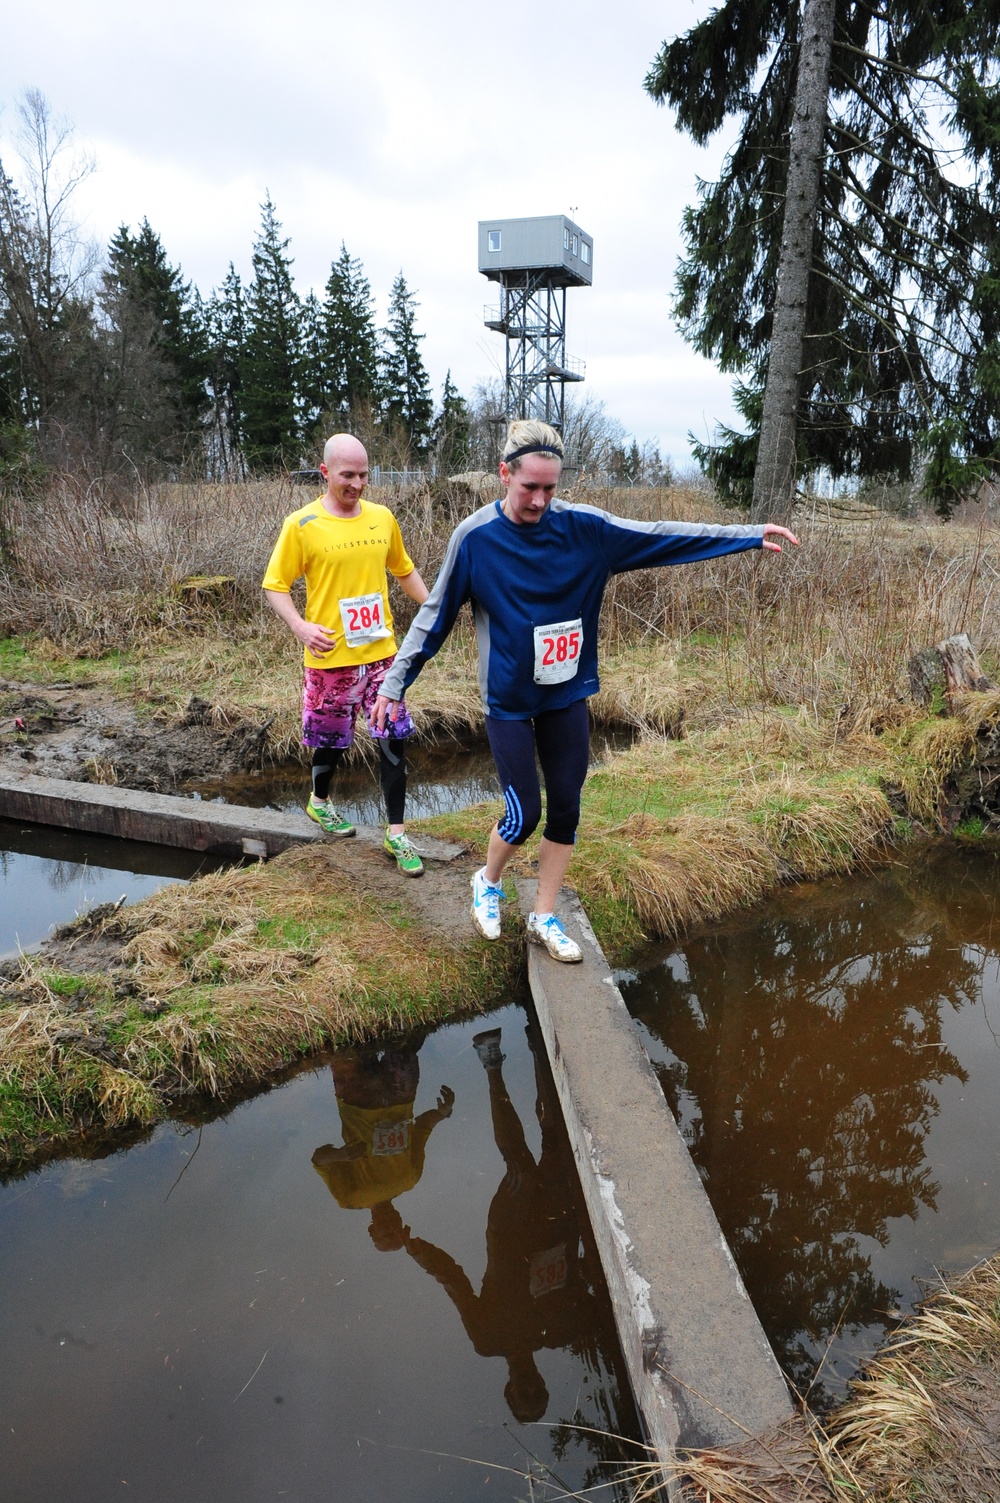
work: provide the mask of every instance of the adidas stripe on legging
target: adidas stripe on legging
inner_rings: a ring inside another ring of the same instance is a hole
[[[586,698],[566,707],[541,713],[531,720],[502,720],[486,716],[487,731],[505,802],[505,812],[498,825],[498,832],[505,843],[522,845],[536,828],[541,818],[541,791],[536,760],[536,748],[544,782],[546,799],[545,838],[556,844],[574,845],[579,821],[581,792],[587,771],[589,755],[589,716]]]

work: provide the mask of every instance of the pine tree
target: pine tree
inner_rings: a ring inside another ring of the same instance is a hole
[[[810,261],[806,290],[792,296],[805,304],[804,339],[792,382],[792,409],[778,420],[794,429],[797,472],[823,467],[834,476],[909,475],[929,457],[927,482],[945,512],[960,489],[1000,461],[1000,250],[996,232],[1000,179],[999,5],[905,1],[886,6],[835,0],[830,75],[824,107],[825,119],[818,198],[807,245]],[[645,82],[654,99],[674,105],[679,126],[703,144],[733,115],[742,127],[717,183],[700,186],[700,202],[685,213],[687,252],[679,273],[676,310],[685,334],[699,351],[739,376],[736,403],[751,425],[747,434],[720,434],[719,444],[695,446],[700,458],[729,497],[749,501],[770,358],[786,200],[798,191],[789,180],[791,126],[803,51],[804,0],[782,7],[729,0],[699,25],[661,50]]]
[[[449,475],[462,472],[468,468],[471,454],[471,421],[467,403],[453,383],[448,370],[442,392],[442,405],[433,425],[432,438],[437,469],[440,474]]]
[[[221,288],[209,300],[206,313],[209,347],[209,385],[211,406],[209,450],[209,465],[211,472],[221,478],[245,474],[242,446],[243,433],[242,412],[242,378],[246,332],[245,302],[241,280],[231,262]]]
[[[383,334],[381,373],[381,407],[383,420],[389,428],[397,424],[404,430],[414,457],[422,457],[429,444],[433,405],[429,381],[419,350],[419,343],[425,336],[416,332],[416,295],[410,292],[401,270],[391,289],[388,322]]]
[[[254,279],[246,296],[246,331],[241,364],[240,418],[243,453],[250,470],[272,471],[299,461],[302,433],[300,391],[303,373],[302,306],[291,279],[291,259],[286,255],[289,239],[281,237],[281,227],[268,194],[262,207],[262,223],[252,256]]]
[[[360,259],[351,257],[342,242],[339,258],[333,262],[318,315],[312,355],[313,380],[312,385],[320,411],[341,418],[346,427],[352,412],[373,402],[377,395],[379,383],[379,354],[373,296]]]
[[[192,443],[199,443],[209,404],[207,381],[209,370],[208,338],[201,301],[196,291],[168,261],[160,239],[145,219],[135,236],[122,224],[111,241],[104,281],[105,306],[114,305],[120,324],[130,326],[141,339],[150,341],[150,353],[156,356],[168,431],[159,444],[163,457],[178,460],[191,451]]]

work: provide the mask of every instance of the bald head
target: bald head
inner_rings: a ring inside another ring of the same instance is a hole
[[[328,438],[324,446],[323,463],[330,468],[334,461],[348,461],[357,467],[367,469],[367,453],[361,442],[352,435],[345,433],[339,433]]]
[[[327,483],[327,492],[323,500],[325,506],[334,516],[349,517],[357,515],[360,510],[360,499],[368,479],[368,461],[365,447],[350,434],[336,434],[329,438],[324,447],[324,458],[320,470]]]

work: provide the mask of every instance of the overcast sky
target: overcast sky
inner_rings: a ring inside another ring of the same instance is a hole
[[[418,295],[424,357],[438,398],[447,368],[463,392],[502,370],[503,339],[482,327],[482,311],[495,289],[477,272],[477,220],[567,212],[594,237],[594,285],[568,293],[567,351],[587,362],[587,383],[575,390],[600,400],[640,441],[653,440],[679,465],[689,464],[688,430],[705,437],[719,420],[731,420],[730,381],[689,351],[671,323],[670,303],[683,207],[694,199],[696,178],[716,175],[721,149],[699,151],[645,95],[641,82],[661,43],[693,25],[709,8],[708,0],[509,0],[490,6],[464,0],[241,0],[145,0],[36,0],[18,5],[6,0],[0,56],[0,140],[10,132],[16,98],[27,87],[39,88],[96,158],[97,171],[79,191],[78,207],[91,233],[104,244],[118,225],[150,220],[173,263],[206,294],[222,280],[231,259],[246,277],[264,195],[269,190],[290,241],[297,287],[321,290],[342,241],[362,260],[383,316],[391,283],[400,268]]]

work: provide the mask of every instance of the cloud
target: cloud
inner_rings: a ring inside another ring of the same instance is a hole
[[[482,327],[482,309],[492,290],[476,269],[476,222],[484,217],[572,212],[595,239],[595,286],[568,295],[568,349],[589,361],[587,387],[628,429],[683,460],[687,429],[732,419],[728,383],[683,345],[669,317],[683,206],[694,198],[696,175],[711,177],[722,152],[698,151],[642,91],[642,79],[664,38],[692,26],[707,9],[707,0],[634,0],[625,8],[583,0],[508,0],[502,11],[461,0],[286,1],[282,4],[151,0],[142,7],[119,0],[42,0],[6,20],[0,94],[8,109],[25,86],[41,87],[55,111],[73,117],[81,140],[95,149],[99,170],[78,195],[92,231],[105,243],[118,225],[149,219],[172,259],[205,293],[220,282],[231,259],[247,275],[261,201],[269,190],[291,244],[299,290],[322,286],[342,241],[362,260],[383,309],[398,269],[418,292],[425,358],[438,391],[448,368],[463,391],[495,373],[503,342]]]

